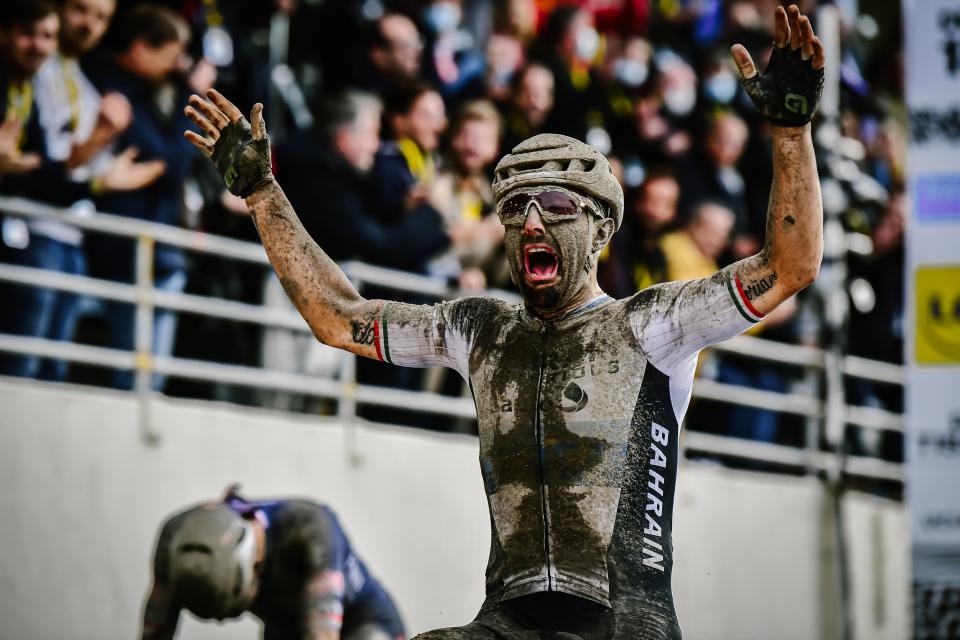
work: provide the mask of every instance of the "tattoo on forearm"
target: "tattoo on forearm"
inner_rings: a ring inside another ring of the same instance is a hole
[[[351,329],[352,339],[354,343],[364,345],[370,345],[374,343],[375,337],[375,323],[379,309],[369,312],[362,320],[351,320]]]
[[[744,289],[748,300],[754,300],[772,288],[777,279],[777,273],[772,273],[756,281],[748,284]]]

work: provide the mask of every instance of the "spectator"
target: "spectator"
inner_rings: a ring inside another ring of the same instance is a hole
[[[637,88],[633,115],[635,135],[627,136],[627,140],[634,139],[636,143],[635,150],[646,166],[655,166],[663,164],[678,164],[678,160],[688,151],[691,143],[687,128],[690,113],[696,101],[696,76],[687,64],[670,52],[662,52],[654,56],[649,79]],[[633,45],[637,49],[642,50],[642,45]],[[642,57],[631,65],[635,67]],[[616,127],[614,131],[621,135]]]
[[[605,291],[617,298],[626,297],[647,287],[667,280],[667,262],[660,242],[663,234],[676,219],[680,190],[679,185],[670,171],[659,169],[650,172],[639,188],[630,194],[628,211],[632,214],[625,220],[624,227],[614,238],[608,258],[602,262]]]
[[[487,40],[486,52],[487,74],[487,97],[500,103],[509,99],[516,74],[523,66],[526,56],[526,47],[533,39],[536,33],[537,19],[537,8],[534,0],[497,0],[493,10],[493,31]]]
[[[539,63],[529,63],[516,74],[509,102],[505,107],[503,132],[500,149],[506,152],[527,138],[545,131],[545,126],[554,106],[554,90],[555,84],[552,72],[545,66]]]
[[[379,214],[388,222],[398,222],[411,210],[429,200],[436,208],[442,208],[451,196],[448,189],[444,192],[436,183],[436,168],[435,155],[447,123],[443,101],[439,94],[427,84],[417,83],[395,87],[385,95],[385,121],[389,126],[392,138],[382,144],[377,154],[373,172],[374,180],[379,186],[376,205]]]
[[[113,95],[102,100],[78,67],[76,58],[97,44],[113,11],[113,0],[69,0],[62,6],[63,30],[53,3],[18,0],[5,8],[2,34],[5,105],[7,117],[2,128],[7,141],[13,140],[13,160],[31,170],[6,177],[0,185],[4,193],[22,195],[64,207],[99,192],[140,188],[151,183],[165,170],[162,162],[132,163],[133,153],[128,151],[116,159],[102,151],[129,122],[129,108],[125,100]],[[78,275],[85,273],[79,229],[53,218],[28,222],[10,218],[4,221],[3,260],[23,266],[48,269]],[[69,292],[4,285],[4,299],[11,309],[0,322],[0,328],[6,332],[54,340],[72,339],[79,311],[79,297]],[[45,361],[33,356],[3,357],[0,370],[9,374],[55,380],[65,380],[68,366],[62,361]],[[55,53],[58,35],[62,53]]]
[[[462,27],[463,13],[461,0],[432,0],[424,6],[422,14],[430,40],[425,65],[425,76],[430,82],[435,83],[447,104],[453,106],[464,100],[482,97],[485,91],[484,74],[486,63],[484,57],[478,52],[472,35]]]
[[[739,259],[756,253],[760,248],[762,229],[757,229],[751,224],[744,178],[737,166],[744,152],[749,134],[746,123],[732,112],[722,112],[709,120],[701,149],[683,159],[680,166],[682,194],[681,203],[681,215],[688,216],[699,201],[709,199],[723,204],[735,214],[733,257]]]
[[[100,204],[104,210],[152,222],[181,226],[183,213],[182,188],[194,157],[194,150],[181,133],[192,125],[179,108],[187,99],[187,89],[183,80],[181,63],[189,32],[187,25],[175,12],[144,3],[121,15],[115,33],[115,50],[111,58],[94,70],[101,90],[120,92],[130,102],[133,113],[132,125],[120,136],[120,143],[137,147],[145,158],[163,159],[168,169],[163,177],[148,188],[102,198]],[[135,282],[134,244],[127,239],[105,236],[92,236],[88,242],[91,271],[99,277],[122,282]],[[168,292],[181,292],[186,284],[186,255],[178,248],[161,244],[155,248],[154,280],[156,288]],[[134,335],[133,308],[127,304],[109,303],[107,316],[111,347],[132,350]],[[153,352],[165,356],[172,354],[177,315],[170,310],[159,310],[156,314],[153,332]],[[120,371],[113,381],[118,388],[132,389],[133,376]],[[165,380],[157,375],[153,386],[161,391]]]
[[[409,268],[423,258],[445,249],[451,244],[437,211],[425,204],[413,207],[396,217],[394,225],[383,223],[385,216],[378,209],[377,187],[371,175],[379,145],[381,102],[374,96],[353,89],[326,99],[320,109],[317,128],[312,135],[293,140],[277,151],[277,166],[291,202],[303,212],[302,222],[311,235],[324,243],[338,260],[355,259],[396,268]]]
[[[552,111],[548,129],[553,132],[567,135],[586,141],[591,117],[600,111],[601,100],[591,74],[591,69],[597,57],[600,44],[600,38],[593,26],[591,14],[580,8],[568,5],[560,5],[550,14],[546,27],[532,53],[533,58],[543,62],[553,73],[555,84],[556,108]]]
[[[604,95],[603,106],[603,121],[612,139],[612,152],[626,161],[638,162],[638,134],[635,114],[638,97],[651,82],[652,48],[648,41],[638,36],[631,36],[624,38],[608,36],[606,40],[607,46],[604,63],[597,71]],[[635,183],[623,185],[631,188],[639,185]]]
[[[398,84],[409,83],[419,79],[424,44],[421,36],[412,20],[406,16],[398,13],[388,13],[378,20],[370,31],[370,40],[366,53],[365,59],[361,61],[362,68],[358,71],[354,84],[363,89],[379,94]]]
[[[732,210],[718,202],[704,201],[695,206],[688,221],[681,230],[666,234],[661,240],[660,245],[666,264],[666,280],[670,281],[699,279],[710,275],[719,270],[717,260],[726,248],[735,222],[735,216]]]
[[[458,111],[450,133],[449,167],[439,176],[452,184],[452,195],[448,205],[442,211],[447,229],[456,229],[465,239],[449,253],[433,262],[436,269],[440,261],[452,262],[451,275],[458,277],[461,288],[468,290],[483,289],[489,282],[501,287],[510,281],[502,254],[497,251],[503,242],[504,229],[492,209],[492,186],[487,172],[499,157],[500,116],[491,102],[481,100],[465,103]]]

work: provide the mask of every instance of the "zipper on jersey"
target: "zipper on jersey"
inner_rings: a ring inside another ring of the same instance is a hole
[[[543,527],[543,545],[547,570],[548,586],[548,591],[553,591],[555,586],[553,583],[550,541],[549,536],[549,520],[546,490],[545,463],[545,455],[544,451],[545,439],[541,417],[542,410],[541,405],[542,401],[545,363],[546,331],[546,324],[541,320],[541,346],[539,356],[539,368],[536,403],[535,408],[536,414],[536,430],[540,479],[540,486]]]

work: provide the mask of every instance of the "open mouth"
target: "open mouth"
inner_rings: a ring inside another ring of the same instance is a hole
[[[557,254],[548,246],[543,244],[527,245],[524,250],[524,258],[526,273],[529,280],[535,282],[548,281],[554,279],[557,274],[559,266],[559,260]]]

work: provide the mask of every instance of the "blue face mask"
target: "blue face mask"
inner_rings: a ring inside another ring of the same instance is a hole
[[[614,62],[613,71],[615,79],[627,87],[634,88],[639,87],[646,81],[649,71],[647,64],[641,60],[623,59],[619,59]]]
[[[591,27],[583,27],[577,34],[575,40],[575,54],[581,61],[590,62],[594,59],[599,49],[600,43],[599,35],[596,30]]]
[[[448,2],[435,2],[426,8],[424,18],[429,27],[436,33],[444,33],[455,30],[459,26],[462,16],[462,12],[460,6],[456,4]]]
[[[735,77],[729,73],[717,73],[704,80],[704,93],[707,98],[713,102],[721,104],[729,104],[736,95],[737,89],[739,84]]]

